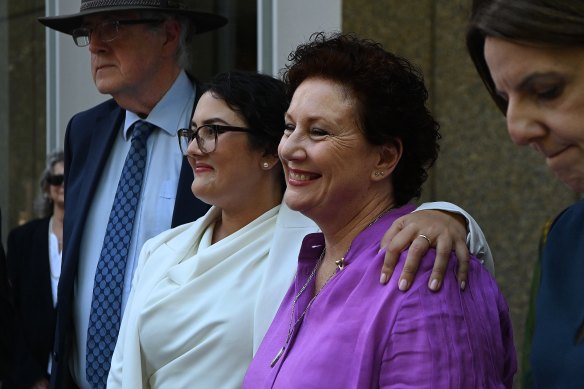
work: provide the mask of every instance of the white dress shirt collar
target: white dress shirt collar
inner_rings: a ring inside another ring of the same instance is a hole
[[[193,101],[194,94],[191,81],[183,69],[172,86],[145,119],[141,118],[135,113],[130,111],[126,111],[123,135],[125,140],[129,139],[128,131],[135,122],[139,120],[145,120],[161,129],[170,135],[175,136],[178,129],[182,127],[181,118],[188,114],[189,119],[193,108],[191,104],[184,103]],[[168,112],[176,112],[175,110],[177,105],[184,105],[180,115],[170,114]]]

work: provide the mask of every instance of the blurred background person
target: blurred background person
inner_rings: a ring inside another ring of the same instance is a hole
[[[48,155],[45,169],[41,176],[40,185],[41,193],[36,204],[37,213],[40,218],[15,228],[9,234],[7,244],[7,256],[9,276],[13,290],[14,302],[16,313],[16,331],[13,367],[6,387],[25,388],[47,388],[49,384],[49,377],[51,366],[51,355],[54,339],[58,281],[60,276],[63,240],[64,196],[64,157],[62,151],[56,151]]]
[[[519,146],[528,145],[541,154],[546,164],[558,178],[574,191],[581,194],[584,188],[584,2],[569,0],[478,0],[473,3],[473,15],[467,35],[467,47],[478,72],[491,96],[506,118],[508,131],[512,141]],[[584,200],[580,200],[559,214],[549,229],[540,260],[540,277],[534,277],[536,293],[534,332],[532,340],[526,339],[531,348],[530,365],[524,364],[524,386],[542,388],[583,388],[584,382],[584,247]]]
[[[424,388],[511,388],[516,367],[515,353],[508,307],[493,278],[475,257],[471,257],[468,288],[462,293],[455,276],[458,265],[452,254],[440,293],[431,293],[424,282],[432,270],[436,252],[432,248],[423,259],[418,275],[407,292],[398,291],[396,278],[392,278],[387,288],[375,282],[385,254],[379,252],[379,244],[385,232],[398,217],[413,211],[414,205],[408,203],[421,194],[421,187],[438,154],[439,127],[426,107],[428,96],[421,74],[405,59],[387,52],[377,43],[346,34],[317,35],[290,55],[291,64],[283,75],[293,97],[285,117],[285,131],[279,146],[279,154],[288,184],[283,200],[289,208],[300,212],[314,221],[322,232],[305,236],[299,256],[296,275],[245,377],[243,388],[290,388],[313,387],[349,388],[407,387]]]

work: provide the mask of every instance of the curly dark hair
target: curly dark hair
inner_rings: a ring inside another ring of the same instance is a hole
[[[320,32],[312,35],[308,43],[301,45],[287,57],[290,63],[284,70],[283,75],[291,96],[304,80],[314,77],[326,79],[341,84],[357,101],[358,121],[368,142],[374,145],[386,144],[401,140],[403,147],[402,157],[392,175],[392,180],[396,205],[402,205],[421,195],[421,187],[428,176],[427,170],[432,166],[438,156],[440,135],[439,126],[426,106],[428,95],[421,72],[406,59],[386,51],[378,42],[360,38],[353,34],[336,33],[330,36]]]
[[[277,156],[277,149],[285,127],[284,116],[289,104],[286,85],[281,81],[271,76],[259,73],[236,70],[218,74],[210,82],[202,87],[205,92],[209,91],[214,97],[221,99],[233,110],[239,113],[246,122],[248,127],[256,131],[247,134],[251,148]],[[282,173],[282,185],[285,189],[284,177]]]
[[[485,39],[489,36],[512,41],[517,41],[556,47],[582,47],[584,43],[584,2],[571,0],[473,0],[472,14],[466,37],[467,48],[471,58],[479,74],[491,96],[504,115],[507,109],[507,102],[498,95],[484,56]]]

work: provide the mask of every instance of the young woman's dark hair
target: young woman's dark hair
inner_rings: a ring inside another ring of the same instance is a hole
[[[246,122],[248,127],[255,131],[247,134],[252,148],[277,156],[277,149],[285,127],[284,116],[289,104],[286,86],[283,82],[271,76],[254,72],[236,71],[221,73],[214,77],[212,81],[205,85],[204,90],[209,92],[215,97],[224,100],[231,109],[239,113]],[[285,188],[284,177],[282,173],[282,187]]]
[[[231,109],[240,113],[242,117],[247,123],[248,127],[256,131],[249,134],[252,147],[259,149],[263,149],[267,152],[276,155],[278,145],[284,130],[284,116],[289,104],[289,100],[286,91],[286,87],[283,82],[268,75],[250,72],[238,71],[232,71],[219,74],[211,82],[206,85],[205,90],[211,92],[214,97],[224,100]]]

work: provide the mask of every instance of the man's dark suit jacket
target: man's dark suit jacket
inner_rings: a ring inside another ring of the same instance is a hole
[[[29,388],[37,381],[47,376],[48,359],[53,346],[56,313],[53,302],[51,284],[51,273],[49,261],[49,242],[48,238],[50,217],[29,222],[12,230],[8,236],[7,253],[8,272],[11,283],[16,314],[16,324],[14,364],[6,387],[23,388]]]
[[[54,362],[51,377],[51,388],[63,388],[72,387],[69,374],[69,363],[73,332],[73,319],[72,312],[74,284],[78,269],[80,245],[89,209],[105,165],[117,134],[125,117],[125,112],[111,99],[89,110],[76,114],[70,121],[67,127],[65,139],[65,207],[63,264],[58,293],[57,322],[54,355]],[[209,206],[194,197],[191,191],[193,176],[192,170],[186,159],[183,158],[172,221],[172,227],[196,220],[208,210]]]

